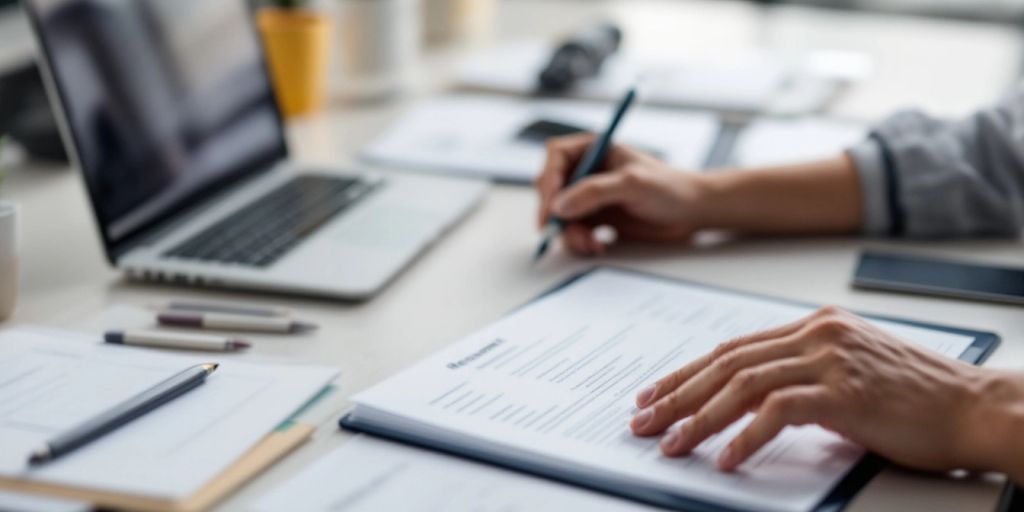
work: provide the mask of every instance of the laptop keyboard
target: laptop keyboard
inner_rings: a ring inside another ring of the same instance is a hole
[[[169,257],[261,267],[269,266],[331,219],[366,195],[374,187],[371,183],[357,178],[307,175],[296,177],[165,253]]]

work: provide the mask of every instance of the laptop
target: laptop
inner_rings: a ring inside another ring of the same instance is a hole
[[[299,165],[289,159],[283,123],[275,102],[261,44],[246,0],[28,0],[24,1],[40,45],[46,84],[72,161],[81,170],[108,259],[132,278],[354,299],[371,297],[482,199],[487,183],[392,172],[375,175]]]

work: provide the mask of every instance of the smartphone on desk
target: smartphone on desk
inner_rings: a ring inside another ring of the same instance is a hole
[[[861,254],[852,284],[858,288],[879,290],[1024,305],[1024,267],[1016,268],[971,264],[933,258],[868,251]]]

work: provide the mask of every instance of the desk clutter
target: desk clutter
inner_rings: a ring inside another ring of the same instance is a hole
[[[735,473],[720,472],[713,466],[728,439],[750,422],[751,413],[683,459],[667,459],[658,452],[658,438],[636,438],[628,428],[639,389],[739,335],[794,321],[814,310],[812,306],[608,267],[599,267],[568,279],[519,308],[356,394],[320,432],[350,437],[245,505],[249,511],[505,510],[637,512],[667,509],[798,512],[842,509],[878,469],[863,449],[814,424],[787,429]],[[356,155],[364,163],[453,176],[436,181],[329,177],[325,174],[284,185],[284,178],[247,191],[246,203],[218,204],[217,218],[140,251],[125,268],[135,270],[164,257],[154,274],[183,283],[210,283],[322,297],[368,299],[484,196],[488,180],[527,186],[539,175],[551,137],[587,132],[604,133],[570,181],[595,173],[612,136],[685,172],[732,166],[775,165],[835,155],[868,135],[865,122],[827,117],[822,111],[842,90],[870,76],[873,62],[864,54],[835,50],[790,53],[757,47],[724,60],[653,58],[624,50],[629,34],[604,23],[558,42],[526,40],[497,45],[470,57],[459,67],[453,91],[415,103]],[[324,424],[308,417],[308,408],[341,389],[340,370],[329,365],[282,363],[259,353],[272,340],[300,342],[333,335],[291,308],[175,298],[160,304],[116,306],[88,334],[23,325],[0,331],[0,509],[81,511],[93,508],[179,512],[210,510],[314,436]],[[977,364],[1000,342],[993,333],[886,318],[870,320],[941,356]],[[245,259],[214,260],[217,253],[246,247],[244,229],[225,234],[225,227],[278,224],[284,227],[246,242],[281,249],[264,263],[244,267]],[[139,248],[114,247],[107,234],[132,223],[147,227],[128,216],[103,234],[110,255]],[[221,163],[217,152],[189,155],[200,163],[188,173]],[[196,258],[170,250],[178,243],[215,249]],[[563,221],[550,218],[546,237],[559,235]],[[265,206],[257,217],[238,216],[253,204]],[[351,208],[358,213],[345,224],[334,217]],[[202,119],[211,132],[218,123],[215,111]],[[187,274],[197,260],[215,270]],[[252,103],[273,101],[254,87]],[[337,289],[322,285],[335,277],[347,282]],[[281,129],[276,113],[262,120]],[[288,270],[269,279],[262,270]],[[618,111],[612,103],[630,90]],[[334,247],[344,236],[356,243]]]
[[[576,100],[530,99],[474,94],[453,94],[427,100],[414,106],[388,129],[363,149],[359,156],[364,162],[422,171],[491,179],[514,184],[530,185],[542,169],[546,152],[545,143],[549,137],[589,131],[600,132],[610,116],[610,105]],[[642,105],[644,96],[641,91],[639,105],[625,119],[615,142],[632,146],[662,160],[674,168],[696,170],[731,165],[753,166],[782,164],[835,155],[866,137],[867,126],[859,122],[816,117],[792,119],[758,119],[746,125],[735,134],[724,133],[719,116],[711,112],[671,109]],[[731,147],[719,147],[727,140]]]
[[[26,464],[29,454],[56,434],[97,416],[186,368],[210,362],[209,356],[182,355],[100,343],[95,337],[70,332],[23,328],[0,333],[0,367],[3,375],[12,377],[0,385],[3,407],[0,413],[0,489],[13,492],[40,493],[114,508],[146,510],[205,510],[309,438],[315,426],[304,424],[299,414],[305,405],[321,396],[339,371],[323,366],[255,363],[224,359],[205,385],[197,387],[115,431],[49,463],[31,467]]]

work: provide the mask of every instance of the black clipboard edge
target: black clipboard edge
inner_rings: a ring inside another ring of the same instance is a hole
[[[472,450],[454,443],[444,442],[357,419],[350,412],[338,419],[340,428],[354,432],[360,432],[410,445],[447,453],[495,466],[522,472],[589,489],[605,494],[639,501],[663,508],[696,512],[749,512],[742,510],[681,495],[666,493],[658,489],[620,484],[612,480],[596,483],[590,475],[570,474],[531,461],[527,454],[520,458],[510,458]],[[823,500],[814,508],[814,512],[837,512],[843,510],[866,484],[889,464],[887,460],[873,453],[867,453],[829,492]],[[814,304],[699,283],[684,279],[664,276],[649,272],[614,266],[595,266],[575,274],[529,301],[505,314],[510,315],[534,302],[566,288],[585,277],[599,270],[608,270],[652,278],[703,289],[757,298],[773,302],[813,308]],[[881,315],[862,315],[867,318],[974,337],[974,341],[958,359],[978,365],[987,359],[999,345],[1001,338],[995,333],[948,326]]]

